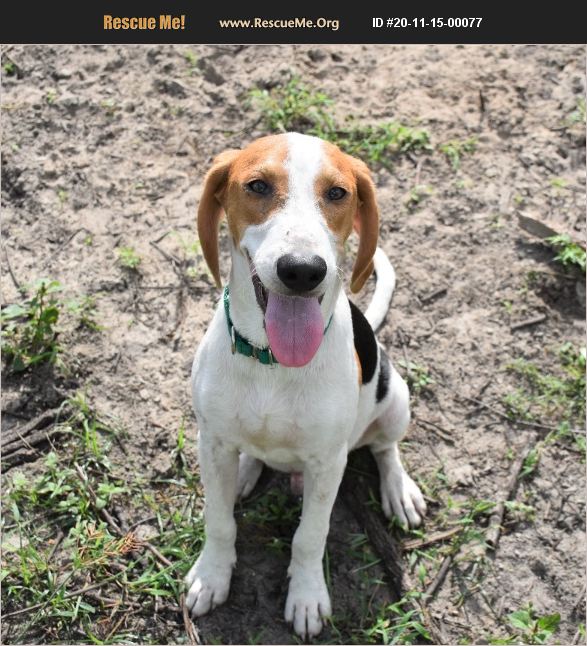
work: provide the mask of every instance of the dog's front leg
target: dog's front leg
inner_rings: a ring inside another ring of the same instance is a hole
[[[292,543],[292,558],[288,572],[290,581],[285,613],[286,621],[293,623],[295,632],[304,638],[318,634],[322,628],[322,619],[331,615],[331,604],[324,577],[322,561],[329,528],[331,512],[344,471],[347,458],[347,446],[332,460],[307,463],[304,472],[304,492],[302,518]]]
[[[188,589],[186,603],[193,616],[202,616],[228,598],[232,570],[236,562],[235,542],[236,536],[236,525],[233,514],[238,470],[238,451],[228,447],[220,441],[208,438],[200,432],[199,451],[199,460],[201,476],[205,491],[205,545],[199,557],[185,579]]]

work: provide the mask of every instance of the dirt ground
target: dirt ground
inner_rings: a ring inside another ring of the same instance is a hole
[[[16,66],[2,72],[2,306],[20,301],[15,283],[28,284],[43,276],[59,280],[68,296],[95,296],[101,332],[68,327],[60,336],[68,376],[39,381],[29,375],[4,374],[3,425],[7,430],[57,405],[67,395],[83,388],[93,407],[120,421],[127,433],[126,456],[115,446],[110,460],[118,474],[142,474],[147,490],[172,470],[178,428],[186,421],[186,461],[196,470],[196,428],[190,406],[189,375],[192,358],[220,297],[195,249],[195,215],[205,173],[214,155],[268,133],[257,106],[249,100],[250,89],[280,86],[294,75],[331,97],[337,120],[352,115],[363,125],[393,120],[429,131],[433,152],[398,156],[390,168],[372,164],[381,212],[381,243],[398,273],[391,312],[378,335],[402,373],[417,381],[426,371],[432,381],[413,394],[414,422],[403,448],[406,464],[425,490],[429,505],[424,537],[451,528],[476,501],[509,498],[532,508],[532,513],[506,511],[499,543],[480,560],[479,545],[465,544],[453,554],[446,576],[426,605],[427,620],[447,643],[486,643],[493,637],[513,634],[506,615],[532,602],[537,615],[561,613],[557,643],[572,643],[585,614],[585,462],[568,438],[541,445],[535,470],[507,491],[513,463],[547,436],[548,429],[507,421],[504,399],[522,385],[522,378],[506,366],[521,358],[548,374],[560,373],[559,349],[565,343],[585,345],[584,279],[553,262],[553,250],[518,227],[518,212],[548,221],[584,241],[585,191],[585,126],[570,121],[585,90],[585,47],[567,45],[429,46],[193,46],[5,46],[2,57]],[[292,537],[296,518],[261,529],[247,521],[247,509],[239,509],[239,561],[228,605],[197,623],[202,641],[209,643],[296,643],[283,618],[288,550],[268,550],[269,539]],[[374,604],[383,594],[381,563],[365,581],[353,541],[365,529],[338,496],[328,545],[334,610],[345,630],[327,629],[324,643],[344,643],[353,638],[351,627],[365,621],[365,595]],[[435,580],[449,543],[439,541],[428,557],[406,548],[401,563],[408,585],[425,591]],[[144,641],[186,643],[180,613],[175,621],[155,627]],[[456,170],[437,147],[449,141],[476,138],[475,152],[464,153]],[[296,505],[282,476],[265,475],[262,493],[277,487],[287,505]],[[142,261],[135,271],[120,266],[118,249],[132,246]],[[18,468],[34,474],[41,468],[41,455]],[[544,413],[533,421],[556,426],[560,417]],[[419,537],[392,530],[399,544]],[[490,519],[482,514],[471,522],[483,531]],[[227,246],[223,242],[224,277],[228,277]],[[126,511],[130,523],[139,519],[131,505]],[[5,644],[10,640],[10,618],[3,629]],[[540,316],[541,321],[519,327],[515,324]],[[372,282],[358,303],[365,308]],[[172,617],[175,600],[163,599]]]

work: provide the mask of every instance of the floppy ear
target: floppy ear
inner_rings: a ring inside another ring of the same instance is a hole
[[[369,169],[365,163],[353,158],[353,163],[357,186],[359,203],[354,220],[354,228],[360,236],[359,248],[353,269],[350,288],[352,293],[356,293],[360,291],[366,281],[373,271],[373,257],[376,251],[379,228],[379,213],[375,197],[375,187]]]
[[[198,208],[197,223],[198,234],[204,257],[218,288],[221,288],[218,241],[219,226],[223,211],[222,205],[220,201],[227,182],[230,166],[240,151],[236,150],[230,150],[222,153],[215,158],[213,164],[206,177],[203,191]]]

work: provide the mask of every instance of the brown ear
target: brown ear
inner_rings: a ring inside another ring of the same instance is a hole
[[[359,160],[353,159],[353,164],[356,178],[359,202],[354,221],[354,228],[360,236],[359,248],[353,269],[350,288],[352,293],[358,293],[373,271],[373,257],[376,251],[379,228],[379,214],[375,196],[375,187],[369,170],[365,163]]]
[[[199,205],[197,219],[198,234],[204,257],[218,288],[221,287],[219,260],[218,238],[220,221],[223,213],[223,208],[220,201],[227,182],[230,166],[240,151],[236,150],[230,150],[222,153],[215,158],[211,168],[206,176],[204,188]]]

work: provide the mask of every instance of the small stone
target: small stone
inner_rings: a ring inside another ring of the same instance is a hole
[[[63,80],[70,79],[73,75],[73,71],[67,68],[60,68],[62,69],[55,70],[52,75],[55,80]]]

